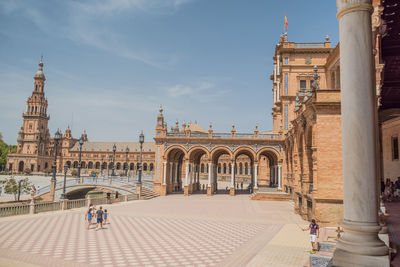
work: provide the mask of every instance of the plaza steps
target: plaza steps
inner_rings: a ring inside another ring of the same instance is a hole
[[[146,188],[147,187],[142,187],[142,193],[141,198],[142,200],[146,200],[154,198],[159,196],[161,196],[150,189]]]
[[[250,199],[252,200],[271,201],[286,201],[291,200],[291,196],[288,194],[284,192],[278,191],[278,189],[277,188],[263,187],[259,187],[258,191],[252,194],[251,193]]]
[[[318,242],[318,248],[319,250],[314,254],[310,254],[309,260],[308,261],[304,267],[328,267],[332,266],[332,263],[333,253],[336,247],[336,243],[330,242]]]

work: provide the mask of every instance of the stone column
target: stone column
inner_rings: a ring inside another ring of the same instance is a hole
[[[174,186],[174,182],[173,171],[173,164],[175,163],[171,162],[170,163],[170,170],[169,179],[170,181],[169,185],[170,183],[170,188]],[[167,190],[168,192],[168,187]]]
[[[279,165],[277,166],[278,168],[278,189],[281,190],[282,177],[281,168],[283,166]]]
[[[165,162],[167,161],[163,162],[163,186],[166,186],[166,182],[167,170],[167,162]]]
[[[208,164],[208,181],[207,192],[207,196],[211,196],[212,194],[212,177],[213,169],[213,165],[210,161]]]
[[[180,164],[176,163],[175,164],[175,177],[176,183],[179,183],[178,172],[178,165]],[[175,184],[174,187],[175,189]]]
[[[340,37],[340,62],[341,92],[342,134],[344,217],[342,224],[344,228],[344,233],[337,243],[337,247],[334,253],[333,266],[389,266],[388,247],[377,237],[380,227],[378,223],[378,216],[376,172],[377,154],[375,142],[376,138],[375,126],[377,122],[375,117],[376,103],[376,97],[374,81],[374,63],[372,54],[371,15],[372,8],[371,0],[337,0]]]
[[[235,163],[234,161],[231,165],[231,180],[230,195],[233,196],[235,195]]]
[[[186,162],[185,167],[185,180],[184,191],[184,195],[187,196],[189,195],[189,162]]]
[[[254,188],[255,190],[258,189],[258,164],[254,164]]]

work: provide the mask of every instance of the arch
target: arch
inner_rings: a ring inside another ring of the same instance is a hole
[[[201,163],[200,172],[203,173],[205,172],[204,163]]]
[[[195,163],[199,164],[202,156],[205,155],[206,155],[208,159],[209,155],[209,153],[207,149],[205,147],[201,146],[195,146],[191,148],[190,149],[188,153],[188,157],[190,161]]]
[[[128,163],[125,162],[123,165],[123,170],[127,170],[128,168]]]
[[[90,161],[88,163],[88,169],[93,169],[93,163],[94,162]]]
[[[24,161],[20,161],[18,165],[18,170],[19,172],[23,172],[24,170],[24,165],[25,165]]]
[[[210,158],[213,163],[216,164],[217,164],[218,160],[219,157],[224,154],[228,154],[231,160],[233,155],[231,151],[228,147],[222,146],[218,146],[214,148],[213,149],[210,154]]]
[[[274,163],[271,165],[275,165],[278,164],[278,159],[279,161],[280,154],[275,148],[271,147],[267,147],[260,149],[257,153],[257,160],[259,160],[262,155],[266,156],[270,162],[270,163]]]
[[[130,170],[134,170],[135,168],[134,163],[130,163],[130,167],[129,168]]]
[[[137,163],[136,166],[136,170],[139,170],[140,168],[140,163]]]
[[[241,155],[247,155],[250,159],[252,162],[256,161],[257,157],[255,151],[254,152],[253,148],[246,146],[242,147],[240,147],[234,151],[233,157],[235,160]]]
[[[154,166],[153,163],[150,163],[149,167],[149,171],[153,171],[154,170]]]
[[[74,161],[73,164],[73,168],[78,168],[79,163],[77,162],[79,161]],[[47,168],[47,163],[46,161],[45,168]]]
[[[147,169],[148,166],[147,163],[144,163],[143,166],[143,171],[147,171],[148,167]]]
[[[67,161],[66,163],[69,169],[70,167],[71,169],[71,161]]]
[[[108,163],[104,162],[102,164],[102,169],[107,169],[107,164]]]
[[[118,162],[116,164],[116,169],[119,170],[121,169],[121,164],[122,163]]]
[[[100,169],[100,162],[96,162],[95,165],[95,169]]]
[[[114,167],[114,163],[112,162],[110,162],[109,165],[109,169],[112,169]]]
[[[86,168],[86,163],[87,162],[83,161],[81,163],[81,168]]]
[[[179,154],[183,154],[185,158],[188,158],[188,155],[186,150],[183,146],[179,145],[174,145],[167,148],[164,154],[164,159],[169,159],[167,160],[172,161],[176,160],[182,156]]]

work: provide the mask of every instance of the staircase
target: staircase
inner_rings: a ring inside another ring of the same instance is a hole
[[[278,191],[278,189],[277,188],[263,187],[259,187],[258,191],[250,195],[250,199],[253,200],[272,201],[286,201],[291,199],[290,195],[284,192]]]
[[[159,196],[160,195],[151,190],[145,187],[142,187],[141,201],[142,200],[146,200],[154,198]]]

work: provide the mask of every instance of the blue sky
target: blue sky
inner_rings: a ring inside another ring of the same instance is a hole
[[[58,128],[65,130],[68,124],[72,126],[73,135],[77,137],[85,128],[91,141],[136,141],[139,132],[143,129],[148,141],[152,140],[159,104],[163,105],[165,117],[169,127],[174,125],[177,118],[181,122],[196,121],[205,128],[212,122],[214,131],[228,132],[234,123],[238,132],[252,132],[257,123],[261,131],[271,130],[272,84],[268,77],[272,72],[272,58],[275,46],[284,27],[283,23],[284,13],[288,18],[288,36],[290,41],[301,42],[323,41],[327,33],[335,46],[338,41],[338,26],[335,1],[310,0],[306,1],[228,0],[119,0],[55,1],[37,0],[33,1],[1,0],[0,6],[0,131],[7,143],[15,144],[27,98],[33,90],[33,76],[43,52],[46,80],[45,92],[49,102],[48,111],[51,117],[49,127],[51,134]]]

